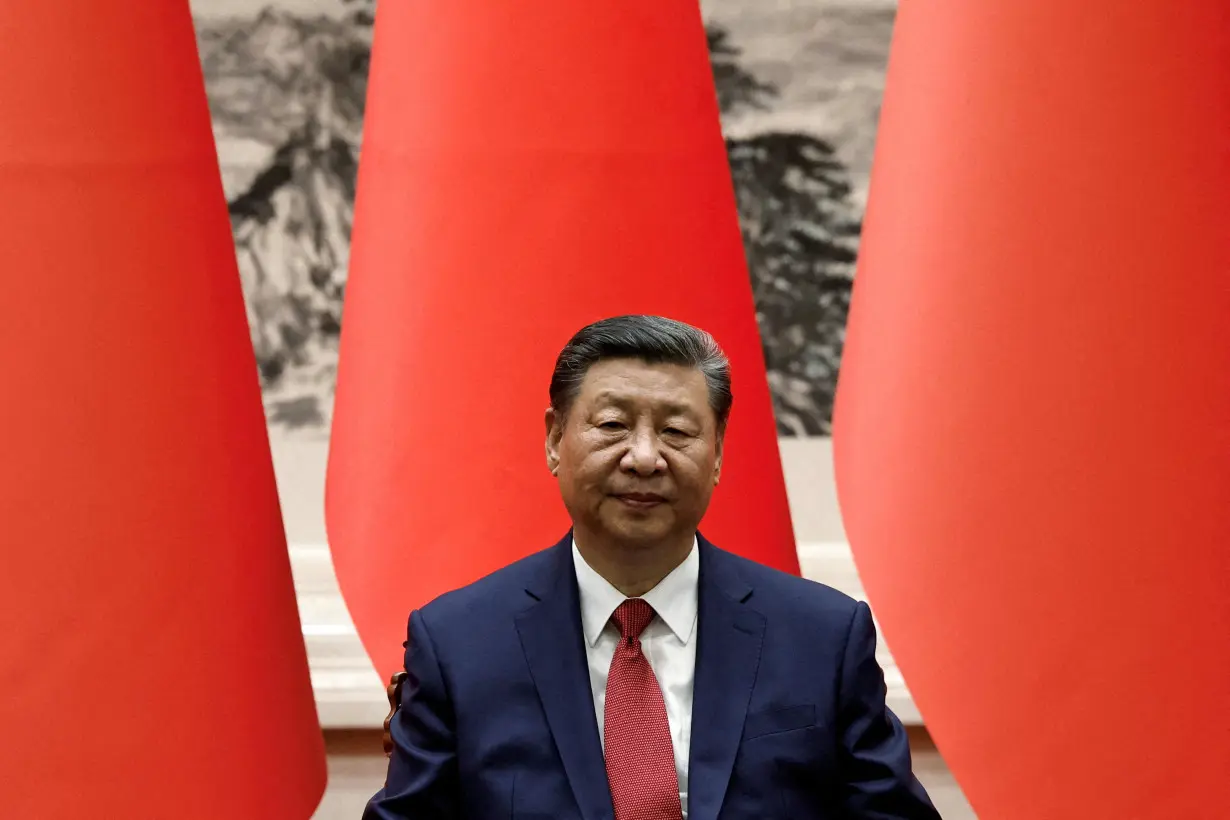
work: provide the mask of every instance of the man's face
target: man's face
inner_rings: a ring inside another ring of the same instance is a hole
[[[690,536],[700,523],[720,474],[721,445],[703,374],[695,368],[620,359],[600,361],[590,368],[565,419],[547,411],[547,464],[558,479],[564,503],[578,529],[624,543],[651,545],[673,537]]]

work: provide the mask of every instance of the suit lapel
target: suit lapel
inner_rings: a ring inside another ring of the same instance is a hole
[[[517,626],[525,655],[551,731],[577,802],[586,820],[612,820],[613,811],[600,740],[598,735],[581,624],[576,576],[572,566],[571,541],[570,536],[556,546],[552,572],[526,592],[540,601],[517,618]]]
[[[688,820],[716,820],[723,802],[742,734],[744,721],[757,672],[765,623],[763,616],[744,603],[753,591],[739,576],[725,555],[702,539],[698,607],[698,641],[695,673],[688,787]]]

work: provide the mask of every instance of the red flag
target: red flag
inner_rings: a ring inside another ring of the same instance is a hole
[[[546,0],[507,4],[459,0],[446,3],[387,3],[377,15],[325,508],[335,565],[351,614],[382,676],[401,668],[406,616],[413,607],[557,540],[569,525],[545,462],[543,416],[554,358],[576,330],[600,317],[651,312],[694,324],[712,332],[732,360],[736,398],[726,445],[724,477],[704,526],[707,535],[736,552],[795,573],[797,563],[763,359],[701,18],[696,4],[631,0],[583,4]]]
[[[1230,80],[1230,7],[1223,1],[941,0],[902,4],[897,23],[836,413],[837,479],[846,525],[868,593],[926,723],[980,817],[1013,820],[1216,818],[1224,816],[1230,758],[1230,594]]]
[[[9,310],[0,326],[0,366],[5,388],[0,424],[7,438],[0,461],[0,523],[4,554],[0,571],[0,816],[7,818],[308,818],[324,789],[324,759],[292,584],[255,369],[188,3],[42,1],[0,4],[0,273]]]

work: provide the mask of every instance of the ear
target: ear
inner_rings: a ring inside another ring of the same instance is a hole
[[[545,424],[546,432],[545,451],[548,468],[552,475],[557,475],[559,468],[559,447],[563,432],[561,420],[552,408],[547,408],[545,415]]]
[[[719,433],[716,445],[716,456],[713,474],[713,485],[716,486],[719,484],[723,461],[723,455],[724,431]]]

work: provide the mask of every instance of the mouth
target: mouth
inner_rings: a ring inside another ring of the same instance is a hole
[[[623,504],[633,509],[637,509],[644,510],[653,508],[667,502],[665,497],[656,494],[648,493],[626,493],[624,494],[616,494],[614,497]]]

